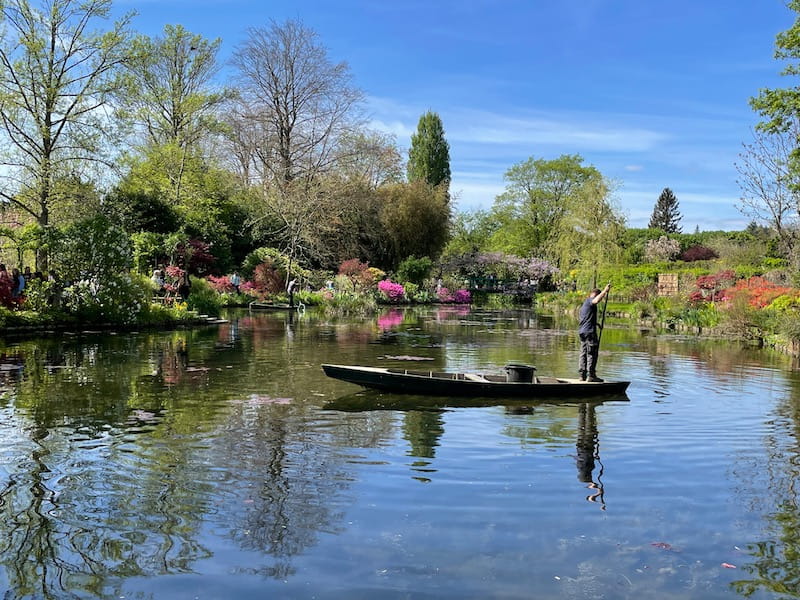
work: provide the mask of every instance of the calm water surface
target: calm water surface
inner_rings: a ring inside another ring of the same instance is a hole
[[[800,380],[789,358],[728,343],[610,328],[604,334],[600,376],[633,380],[627,399],[593,404],[524,404],[460,407],[455,402],[377,394],[323,376],[321,362],[496,372],[512,360],[536,364],[540,374],[574,376],[578,344],[570,324],[541,319],[528,312],[488,312],[443,308],[414,311],[391,310],[368,322],[304,315],[231,313],[231,324],[202,330],[114,335],[93,333],[0,343],[0,586],[5,598],[367,598],[800,598],[800,508],[795,484],[800,474]]]

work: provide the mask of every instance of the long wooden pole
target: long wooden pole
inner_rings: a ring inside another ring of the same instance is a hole
[[[600,341],[601,341],[604,328],[606,314],[607,304],[608,304],[609,292],[607,292],[604,300],[604,304],[601,319],[600,330],[598,336],[598,350],[599,352]]]

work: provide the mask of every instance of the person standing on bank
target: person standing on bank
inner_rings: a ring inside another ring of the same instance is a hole
[[[610,282],[603,290],[593,289],[580,308],[579,317],[579,337],[581,342],[579,364],[579,373],[582,381],[601,382],[604,381],[596,376],[596,371],[599,349],[599,341],[597,333],[597,306],[607,295],[610,289]]]
[[[291,308],[294,308],[294,295],[297,285],[297,279],[292,279],[287,286],[287,291],[289,298],[289,304]]]

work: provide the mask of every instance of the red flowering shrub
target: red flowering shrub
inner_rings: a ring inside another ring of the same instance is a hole
[[[725,290],[722,294],[722,300],[729,301],[735,298],[743,298],[752,307],[760,309],[765,307],[778,297],[784,295],[796,294],[797,292],[791,288],[776,285],[759,276],[755,276],[748,279],[737,281],[735,285]]]
[[[721,291],[732,285],[735,280],[735,271],[728,269],[714,274],[698,277],[695,283],[697,290],[690,294],[689,300],[693,302],[712,302],[721,299]]]
[[[254,283],[250,281],[244,281],[239,287],[240,293],[255,297],[258,297],[259,295],[258,289]]]
[[[713,249],[700,245],[695,245],[686,249],[684,252],[680,254],[679,259],[685,262],[691,262],[703,260],[709,260],[718,258],[718,254]]]
[[[273,294],[283,291],[283,274],[275,267],[271,261],[266,261],[257,266],[254,271],[253,282],[256,288],[260,293]]]
[[[354,258],[342,262],[339,268],[339,274],[347,277],[352,282],[354,292],[359,285],[366,286],[370,285],[374,282],[373,275],[368,263],[362,263],[358,258]]]
[[[14,298],[12,298],[12,290],[13,284],[10,276],[6,274],[4,277],[0,277],[0,305],[10,309],[16,305]]]
[[[234,293],[236,290],[232,283],[230,282],[230,278],[227,276],[216,277],[212,275],[208,277],[208,281],[210,285],[216,292],[221,294],[226,293]]]

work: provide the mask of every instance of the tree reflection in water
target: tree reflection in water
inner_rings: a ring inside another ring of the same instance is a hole
[[[742,578],[730,584],[739,594],[748,597],[765,590],[779,595],[783,598],[800,598],[800,491],[797,486],[800,479],[800,390],[795,389],[793,394],[778,407],[778,413],[771,423],[774,428],[765,445],[769,454],[766,491],[765,498],[760,492],[758,505],[777,498],[776,509],[764,515],[767,520],[765,539],[748,544],[746,549],[752,559],[752,563],[738,566],[749,578]]]
[[[336,498],[351,480],[339,453],[330,452],[342,430],[333,427],[328,440],[310,431],[313,421],[302,407],[261,402],[230,403],[224,396],[240,374],[209,366],[215,344],[197,345],[194,331],[157,336],[103,338],[99,342],[43,340],[22,344],[2,360],[15,368],[0,369],[0,386],[7,391],[0,399],[0,586],[14,590],[15,597],[55,598],[120,596],[125,579],[194,572],[200,562],[213,556],[214,547],[207,547],[202,529],[213,522],[242,548],[274,561],[259,572],[281,578],[292,572],[292,558],[314,544],[320,531],[335,531],[340,513]],[[230,380],[214,390],[208,372]]]

